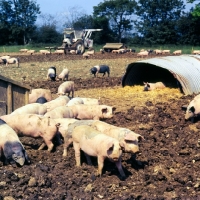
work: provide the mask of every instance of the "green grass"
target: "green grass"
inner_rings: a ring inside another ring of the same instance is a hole
[[[182,53],[185,54],[191,54],[193,50],[200,50],[200,46],[195,46],[195,47],[191,45],[160,45],[150,46],[132,45],[127,45],[128,47],[136,50],[136,52],[138,52],[142,49],[151,49],[153,50],[158,49],[162,50],[167,49],[171,50],[171,53],[176,50],[182,50]],[[0,46],[0,53],[18,52],[19,52],[20,49],[29,49],[36,50],[36,52],[39,52],[39,50],[44,49],[46,48],[44,47],[52,47],[61,46],[61,44],[31,44],[29,45],[25,45],[7,46]],[[100,49],[102,49],[105,44],[99,45],[95,45],[94,43],[94,48],[97,53]]]

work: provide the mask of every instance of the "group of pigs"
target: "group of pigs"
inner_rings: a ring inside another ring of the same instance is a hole
[[[33,89],[29,96],[29,104],[21,107],[13,111],[11,114],[0,116],[0,146],[2,153],[2,157],[5,163],[24,165],[26,163],[30,163],[30,159],[18,137],[19,136],[42,137],[44,141],[39,148],[41,151],[46,145],[49,152],[54,148],[54,139],[59,143],[63,142],[63,156],[67,156],[67,149],[73,142],[73,147],[75,151],[76,166],[81,166],[81,157],[80,150],[82,150],[85,154],[88,164],[91,164],[90,156],[96,156],[98,161],[98,169],[97,174],[101,176],[105,158],[107,158],[116,164],[121,177],[125,177],[121,162],[122,151],[123,152],[137,153],[139,151],[138,142],[144,137],[128,129],[111,125],[99,120],[113,117],[114,107],[100,104],[99,99],[75,97],[70,97],[66,95],[66,91],[60,92],[58,87],[58,92],[60,96],[53,100],[51,94],[50,90],[42,89]],[[68,82],[73,83],[72,81],[65,81],[64,83]]]

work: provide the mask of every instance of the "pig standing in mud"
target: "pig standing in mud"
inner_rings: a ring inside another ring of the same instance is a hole
[[[91,74],[94,74],[94,77],[97,77],[98,75],[98,73],[103,73],[103,77],[104,76],[106,72],[108,74],[108,78],[110,74],[110,70],[109,66],[105,65],[96,65],[98,66],[94,66],[94,67],[90,69]]]
[[[15,162],[19,164],[21,166],[23,166],[25,162],[29,163],[31,162],[23,146],[18,137],[17,133],[8,125],[6,123],[4,120],[0,119],[0,157],[3,156],[4,156],[5,160],[5,164],[6,163],[14,164]],[[2,152],[3,154],[3,155],[1,154]]]
[[[144,91],[151,91],[157,89],[164,89],[166,87],[162,82],[158,82],[154,83],[143,82],[145,86],[144,87]]]
[[[187,107],[185,115],[185,120],[187,120],[191,119],[192,122],[194,122],[194,118],[200,115],[200,95],[196,95],[198,96],[195,96],[193,100],[191,101]]]
[[[41,97],[44,97],[47,101],[51,101],[52,99],[52,95],[50,90],[49,89],[45,89],[39,88],[37,89],[32,89],[29,95],[29,103],[36,103],[37,99]]]
[[[124,178],[125,178],[125,174],[122,168],[121,161],[121,159],[122,151],[118,141],[114,138],[108,136],[86,125],[82,125],[75,128],[72,133],[73,145],[75,152],[76,166],[81,166],[81,162],[80,151],[81,150],[84,152],[87,159],[88,164],[91,165],[91,160],[89,156],[96,156],[98,161],[98,168],[97,175],[101,176],[105,158],[107,158],[111,161],[115,163],[119,171],[120,175]]]
[[[58,124],[53,120],[47,117],[41,117],[37,115],[31,114],[24,114],[20,115],[5,115],[0,117],[2,119],[13,129],[15,130],[18,135],[21,135],[35,138],[42,137],[46,144],[48,148],[48,152],[52,150],[54,145],[52,142],[52,140],[56,135],[58,131],[58,128],[60,124]],[[43,149],[44,145],[41,145],[39,149],[39,150]]]
[[[112,118],[113,116],[113,114],[116,109],[117,108],[105,105],[92,105],[78,104],[80,105],[75,105],[67,107],[71,109],[74,115],[74,118],[79,119],[89,119],[98,120],[108,118]]]
[[[67,82],[63,82],[58,88],[58,90],[57,94],[60,95],[66,95],[66,93],[68,93],[68,97],[72,91],[72,99],[74,96],[74,82],[72,81],[65,81]]]
[[[56,81],[56,67],[53,66],[49,68],[47,74],[47,81],[50,77],[51,81]]]
[[[58,75],[58,79],[61,79],[63,82],[64,80],[68,81],[69,75],[69,70],[67,68],[63,69],[63,71]]]

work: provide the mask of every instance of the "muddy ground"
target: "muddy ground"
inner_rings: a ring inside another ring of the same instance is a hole
[[[126,179],[122,180],[114,164],[106,160],[105,163],[102,177],[96,177],[95,173],[97,169],[97,159],[93,158],[93,166],[87,165],[83,154],[82,157],[82,166],[78,168],[75,165],[74,152],[73,147],[69,147],[69,156],[65,158],[62,157],[62,145],[54,147],[53,152],[49,153],[46,149],[39,151],[37,150],[43,140],[39,139],[20,137],[20,138],[26,149],[32,163],[22,167],[5,165],[0,161],[0,200],[7,196],[7,199],[25,199],[74,200],[82,199],[86,200],[111,199],[121,200],[144,199],[200,199],[200,132],[200,121],[196,120],[195,123],[184,120],[184,112],[181,108],[182,105],[187,105],[194,95],[187,96],[180,94],[178,89],[166,89],[162,92],[146,93],[142,92],[142,86],[137,86],[125,88],[121,88],[121,77],[88,78],[84,79],[80,78],[72,78],[69,80],[74,80],[76,87],[75,96],[95,97],[96,96],[100,97],[103,104],[111,105],[115,105],[117,110],[113,118],[105,120],[108,123],[118,126],[128,128],[144,136],[145,140],[140,142],[140,153],[136,155],[124,153],[122,157],[122,164],[126,175]],[[54,97],[56,97],[57,88],[61,83],[61,81],[53,82],[39,79],[34,81],[28,80],[22,81],[26,84],[34,88],[50,88]],[[95,59],[101,59],[101,56],[107,56],[107,59],[115,59],[112,54],[99,55]],[[21,57],[22,62],[30,62],[29,56]],[[55,56],[55,60],[50,60],[53,62],[62,57]],[[63,56],[64,59],[69,60],[73,58]],[[34,62],[34,57],[31,55],[31,62]],[[80,56],[76,57],[72,59],[82,59]],[[45,62],[43,58],[40,62]]]

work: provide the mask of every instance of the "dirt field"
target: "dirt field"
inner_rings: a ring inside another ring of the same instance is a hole
[[[7,197],[12,197],[17,200],[31,199],[68,200],[75,200],[82,199],[87,200],[110,199],[122,200],[145,199],[200,199],[200,137],[199,133],[200,125],[200,121],[191,122],[184,119],[184,111],[180,109],[182,105],[187,105],[195,95],[186,96],[180,93],[177,88],[170,88],[149,92],[143,92],[143,85],[121,88],[121,78],[127,64],[138,60],[134,54],[127,54],[115,55],[111,54],[97,54],[93,57],[83,61],[82,56],[72,55],[70,56],[66,55],[62,56],[50,55],[46,56],[36,55],[29,56],[23,55],[17,55],[20,59],[20,68],[16,68],[14,65],[8,67],[0,66],[0,74],[9,77],[28,85],[33,88],[50,88],[55,99],[58,87],[63,81],[50,82],[46,80],[47,67],[55,65],[59,73],[64,66],[70,69],[70,75],[69,79],[74,81],[76,86],[75,96],[100,98],[102,104],[115,106],[117,109],[113,118],[105,120],[106,122],[117,126],[129,128],[135,132],[143,135],[145,139],[139,145],[140,149],[140,153],[136,155],[124,153],[122,157],[122,164],[126,175],[126,179],[122,180],[114,164],[106,160],[104,166],[102,177],[96,177],[95,173],[97,169],[97,161],[94,157],[92,166],[87,165],[84,155],[82,155],[82,166],[79,168],[75,167],[74,151],[72,146],[69,149],[69,155],[66,159],[62,157],[62,153],[63,149],[62,145],[56,146],[53,152],[48,153],[46,149],[39,151],[37,150],[43,140],[24,137],[20,137],[30,158],[32,163],[21,167],[5,165],[0,161],[0,199]],[[94,78],[89,73],[89,69],[95,64],[108,64],[111,68],[111,78],[103,77]]]

